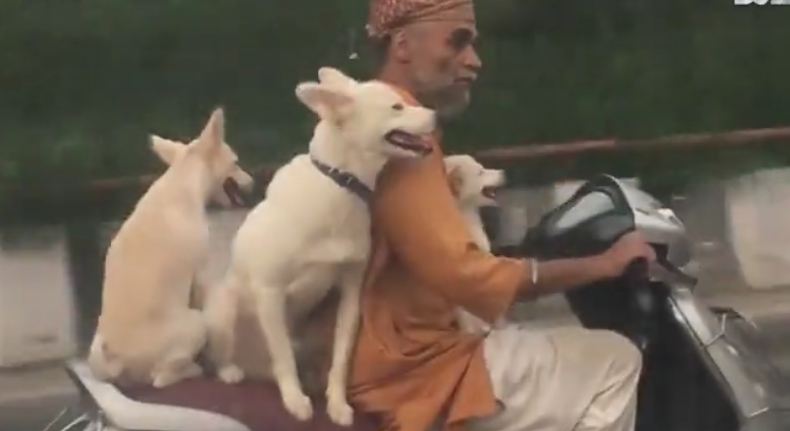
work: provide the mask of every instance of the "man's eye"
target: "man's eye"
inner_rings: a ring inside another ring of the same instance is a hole
[[[455,50],[461,51],[469,45],[474,43],[476,39],[475,38],[473,33],[467,29],[460,29],[453,32],[450,37],[450,44]]]
[[[395,103],[397,104],[392,105],[392,109],[396,111],[401,111],[404,109],[404,105],[399,103]]]

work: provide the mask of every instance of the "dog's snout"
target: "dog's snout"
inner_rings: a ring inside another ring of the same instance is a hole
[[[494,187],[500,187],[506,185],[506,175],[504,170],[496,169],[487,169],[485,175],[487,184]]]
[[[501,186],[505,185],[507,182],[507,177],[504,170],[497,170],[498,185]]]
[[[253,190],[255,183],[254,179],[251,175],[244,171],[239,168],[239,172],[231,177],[238,183],[241,190],[245,192],[250,192]]]
[[[433,131],[437,128],[438,122],[438,116],[436,112],[434,110],[426,109],[429,119],[429,127],[431,131]]]

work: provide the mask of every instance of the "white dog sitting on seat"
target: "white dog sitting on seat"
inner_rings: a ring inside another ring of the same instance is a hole
[[[201,311],[190,309],[190,299],[208,253],[208,222],[205,208],[213,197],[226,204],[242,202],[241,190],[252,187],[253,179],[237,165],[237,156],[224,141],[224,112],[219,109],[214,111],[199,138],[188,145],[152,136],[152,148],[157,155],[170,165],[167,171],[150,186],[112,241],[106,255],[101,314],[88,359],[92,373],[103,380],[143,383],[162,387],[202,373],[194,358],[204,346],[207,338],[207,328]]]
[[[421,107],[409,106],[393,88],[381,82],[357,82],[334,69],[322,68],[319,72],[320,82],[301,83],[296,89],[297,98],[320,117],[307,153],[299,155],[277,172],[268,187],[266,199],[251,212],[237,233],[233,246],[231,264],[223,285],[209,298],[206,311],[210,325],[209,356],[216,365],[221,379],[227,382],[238,381],[252,370],[242,370],[240,358],[251,350],[266,351],[270,357],[258,359],[257,363],[266,364],[279,387],[285,408],[298,419],[307,421],[313,414],[311,400],[304,393],[298,374],[291,334],[294,325],[316,306],[336,284],[340,289],[340,300],[335,331],[331,368],[326,389],[328,414],[335,423],[348,426],[353,421],[353,411],[346,400],[346,379],[351,351],[358,327],[360,290],[371,247],[369,201],[379,173],[390,158],[420,158],[433,149],[426,136],[434,131],[436,122],[434,111]],[[255,315],[267,348],[255,348],[264,340],[244,339],[242,335],[256,332],[237,328],[238,317]]]

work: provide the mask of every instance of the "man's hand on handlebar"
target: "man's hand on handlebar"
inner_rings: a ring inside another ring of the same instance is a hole
[[[539,262],[525,260],[526,269],[524,278],[521,282],[519,289],[519,296],[524,299],[533,299],[543,295],[557,293],[598,281],[616,278],[622,275],[630,263],[643,257],[649,264],[656,260],[655,252],[639,232],[633,232],[625,235],[606,251],[594,256],[579,258],[558,259]],[[531,277],[538,272],[537,283],[533,283]],[[532,268],[528,265],[536,265],[540,268]]]
[[[601,256],[604,265],[608,267],[607,272],[611,278],[618,277],[624,273],[629,264],[638,259],[645,259],[650,264],[656,260],[655,250],[647,242],[641,233],[637,231],[633,231],[623,236],[605,252]]]

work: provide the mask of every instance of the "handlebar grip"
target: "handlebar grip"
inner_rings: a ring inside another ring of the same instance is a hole
[[[654,307],[652,293],[650,289],[649,270],[647,260],[643,258],[638,258],[631,262],[626,269],[623,279],[627,287],[633,290],[636,310],[639,313],[651,313]]]
[[[654,297],[650,287],[649,270],[647,260],[643,258],[637,258],[628,265],[622,279],[626,284],[626,288],[631,289],[633,294],[632,299],[632,322],[635,326],[632,328],[634,340],[643,351],[647,349],[651,335],[654,331],[652,320],[656,305]]]
[[[627,266],[623,276],[625,281],[632,287],[637,287],[649,283],[648,266],[647,260],[643,258],[635,259]]]

